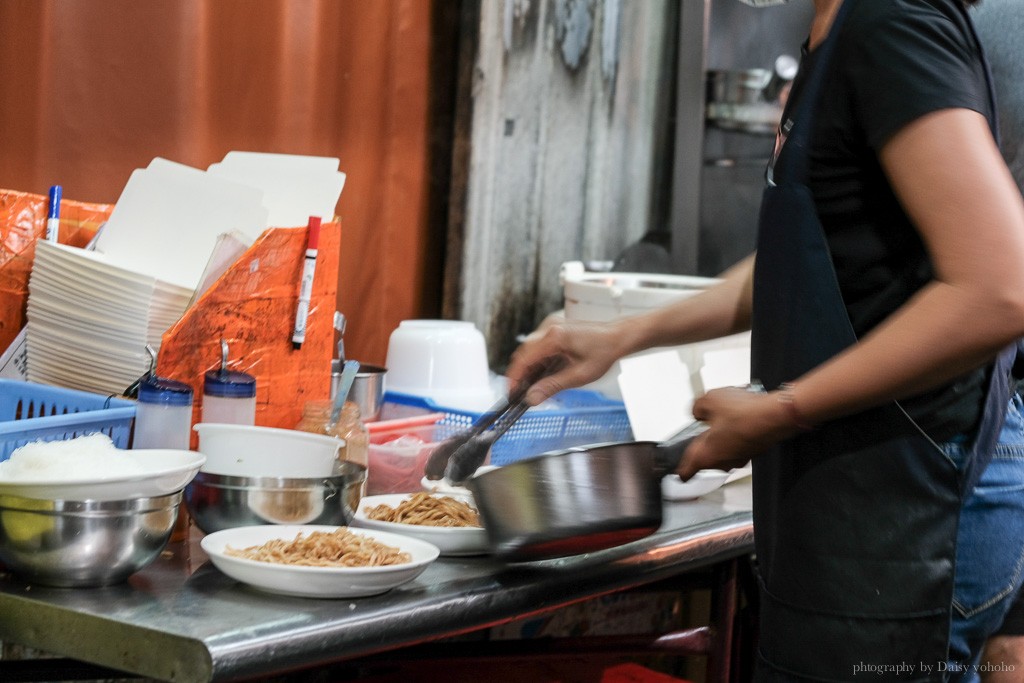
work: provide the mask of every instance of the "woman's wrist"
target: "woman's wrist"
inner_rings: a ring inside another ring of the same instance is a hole
[[[813,420],[809,419],[799,406],[795,396],[795,385],[784,382],[774,394],[777,401],[780,405],[786,421],[797,430],[801,432],[812,431],[817,425]]]
[[[652,345],[647,342],[647,332],[650,326],[647,317],[642,315],[618,319],[611,323],[611,340],[614,350],[614,355],[619,358],[634,354],[649,349]]]

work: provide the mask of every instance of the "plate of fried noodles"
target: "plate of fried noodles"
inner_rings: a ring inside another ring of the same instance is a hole
[[[470,496],[431,492],[417,492],[402,494],[388,494],[364,497],[354,515],[353,526],[407,535],[430,543],[438,547],[442,555],[453,556],[480,555],[488,553],[488,540]]]
[[[383,531],[323,525],[265,525],[225,529],[205,536],[200,544],[215,567],[230,577],[258,589],[286,595],[320,598],[348,598],[380,594],[415,579],[439,556],[439,549],[426,541]]]

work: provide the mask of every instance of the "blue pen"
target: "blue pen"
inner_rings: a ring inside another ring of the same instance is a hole
[[[58,242],[59,223],[60,215],[60,206],[62,194],[62,188],[59,184],[50,187],[49,196],[49,206],[48,217],[46,225],[46,240],[54,243]]]

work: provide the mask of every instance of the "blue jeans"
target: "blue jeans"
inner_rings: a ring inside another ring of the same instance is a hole
[[[966,499],[962,508],[958,533],[949,657],[946,667],[950,680],[970,682],[979,680],[977,666],[985,640],[999,627],[1024,579],[1024,403],[1016,393],[1011,400],[993,457],[974,490]],[[964,463],[964,443],[943,444],[944,453],[959,467]]]

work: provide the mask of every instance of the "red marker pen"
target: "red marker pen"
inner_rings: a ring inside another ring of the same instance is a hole
[[[318,244],[321,221],[320,217],[310,216],[308,226],[308,238],[304,261],[295,321],[295,325],[292,337],[292,344],[294,349],[300,349],[305,337],[306,329],[318,251]]]

